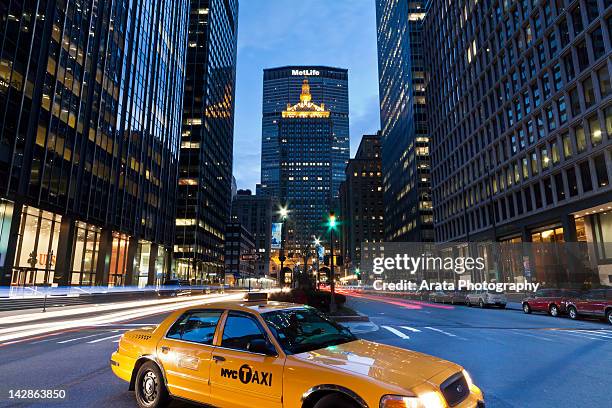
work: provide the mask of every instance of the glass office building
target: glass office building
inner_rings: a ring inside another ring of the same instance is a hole
[[[153,2],[116,1],[43,1],[34,2],[1,2],[0,10],[0,284],[5,285],[144,285],[158,283],[169,270],[174,228],[176,185],[179,156],[183,84],[189,2],[164,0]]]
[[[431,193],[429,150],[429,135],[427,125],[425,89],[425,76],[423,54],[422,23],[424,16],[424,1],[394,0],[376,0],[376,6],[379,84],[382,142],[382,161],[385,215],[385,240],[390,241],[433,241],[433,215]]]
[[[309,81],[304,79],[299,103],[292,105],[288,104],[282,112],[282,116],[278,121],[279,155],[279,203],[288,209],[289,215],[285,222],[286,230],[284,235],[287,258],[294,258],[298,261],[308,252],[313,250],[314,237],[322,237],[326,231],[324,224],[332,207],[333,165],[333,148],[334,143],[333,120],[326,105],[312,102]]]
[[[426,57],[430,79],[427,88],[432,148],[433,195],[435,207],[435,236],[438,241],[475,240],[494,240],[504,242],[586,242],[592,244],[591,260],[602,284],[612,285],[612,180],[612,89],[610,83],[612,42],[612,2],[606,0],[484,1],[478,2],[459,0],[450,2],[431,1],[425,21]]]
[[[176,272],[180,278],[200,282],[218,281],[222,277],[224,269],[224,233],[226,224],[230,219],[232,192],[232,171],[237,27],[238,23],[238,0],[191,0],[188,39],[183,118],[180,148],[180,161],[177,202],[176,237],[174,252]]]
[[[278,123],[287,104],[292,104],[300,98],[302,83],[304,79],[308,79],[313,100],[325,105],[330,114],[333,124],[332,167],[332,195],[337,198],[340,184],[344,179],[344,171],[350,156],[349,127],[348,72],[346,69],[320,66],[287,66],[277,68],[265,69],[263,81],[262,152],[261,163],[261,184],[258,188],[258,194],[262,193],[278,197],[280,174],[279,159],[280,149],[278,133],[279,128]]]

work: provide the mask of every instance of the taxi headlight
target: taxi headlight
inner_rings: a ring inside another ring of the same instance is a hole
[[[380,401],[380,408],[445,408],[446,404],[444,399],[440,393],[433,391],[435,392],[429,392],[422,394],[417,397],[413,397],[396,395],[385,395]]]

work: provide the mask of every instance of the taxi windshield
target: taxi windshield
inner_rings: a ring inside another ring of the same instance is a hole
[[[286,352],[290,354],[300,353],[354,341],[357,339],[348,329],[336,323],[317,311],[316,309],[309,307],[297,308],[271,311],[263,313],[262,316],[277,340]]]

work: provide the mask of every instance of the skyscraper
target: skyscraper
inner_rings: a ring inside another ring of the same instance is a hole
[[[424,16],[423,1],[395,0],[376,0],[377,33],[382,144],[382,161],[385,214],[385,236],[388,241],[433,241],[433,223],[430,176],[429,149],[429,137],[427,126],[425,91],[425,76],[423,56],[422,21]]]
[[[346,69],[320,66],[287,66],[264,70],[263,89],[262,146],[261,173],[261,185],[257,187],[259,192],[275,196],[279,195],[279,186],[280,168],[279,163],[280,147],[278,139],[278,124],[283,112],[288,104],[292,104],[299,100],[303,79],[308,79],[313,100],[325,105],[330,114],[333,125],[332,164],[332,176],[333,184],[331,190],[333,196],[337,197],[339,186],[344,179],[344,170],[350,156],[349,131],[348,72]]]
[[[346,171],[346,180],[341,184],[340,193],[342,252],[345,264],[348,269],[348,273],[354,273],[355,269],[360,267],[361,257],[361,247],[363,243],[378,243],[384,241],[384,212],[382,182],[380,134],[374,135],[364,135],[354,158],[350,159]]]
[[[285,251],[297,258],[312,250],[313,237],[320,237],[324,231],[324,222],[332,206],[333,164],[334,154],[332,148],[335,142],[331,113],[324,104],[313,103],[308,80],[304,79],[298,104],[288,104],[278,120],[279,158],[279,201],[289,212],[285,236]]]
[[[427,89],[432,139],[432,168],[434,191],[436,239],[440,241],[465,240],[493,240],[505,242],[587,242],[593,245],[592,263],[603,284],[611,284],[612,240],[612,91],[610,83],[612,10],[610,2],[593,0],[578,2],[560,1],[477,2],[460,0],[451,2],[432,2],[425,21],[425,36],[430,79]],[[573,277],[578,288],[587,281],[581,277]],[[539,280],[554,284],[550,276],[538,276]]]
[[[224,272],[224,228],[230,217],[232,186],[232,168],[237,27],[238,21],[238,0],[191,0],[181,145],[177,205],[175,258],[176,262],[176,271],[180,277],[201,281],[218,279]]]
[[[0,194],[0,254],[1,284],[115,285],[134,284],[143,285],[158,282],[169,270],[171,247],[174,237],[174,205],[180,141],[180,126],[188,13],[188,1],[161,0],[156,2],[101,1],[97,2],[3,2],[0,6]]]
[[[251,190],[238,190],[236,195],[232,204],[232,222],[238,222],[245,226],[248,231],[252,234],[258,258],[255,263],[255,272],[258,277],[266,277],[270,276],[272,272],[270,263],[271,257],[272,221],[276,218],[276,214],[278,210],[278,203],[275,197],[260,195],[252,195]]]

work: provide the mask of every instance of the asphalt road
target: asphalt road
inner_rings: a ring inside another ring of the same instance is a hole
[[[362,298],[350,298],[349,305],[361,312],[369,315],[374,325],[353,325],[362,338],[420,351],[454,361],[464,366],[485,393],[487,407],[545,408],[550,407],[609,407],[609,380],[612,374],[612,327],[597,321],[571,321],[565,318],[553,318],[543,315],[524,315],[521,311],[468,308],[464,306],[435,305],[418,302],[405,303],[389,299],[376,301]],[[124,331],[142,325],[159,323],[167,314],[160,314],[117,324],[82,329],[29,339],[11,344],[0,344],[0,407],[136,407],[132,393],[127,390],[127,384],[114,377],[108,365],[109,356],[116,348],[119,337]],[[25,389],[65,389],[67,397],[63,400],[21,401],[8,399],[9,390]],[[189,404],[174,403],[173,407],[193,407]]]
[[[363,299],[352,298],[349,303],[354,308],[368,314],[379,330],[360,334],[365,339],[411,349],[453,361],[464,366],[484,392],[487,407],[500,408],[524,408],[599,407],[610,406],[610,379],[612,375],[612,326],[600,321],[573,321],[568,318],[555,318],[542,314],[526,315],[520,310],[483,309],[415,302],[405,304],[392,300],[388,303]]]

